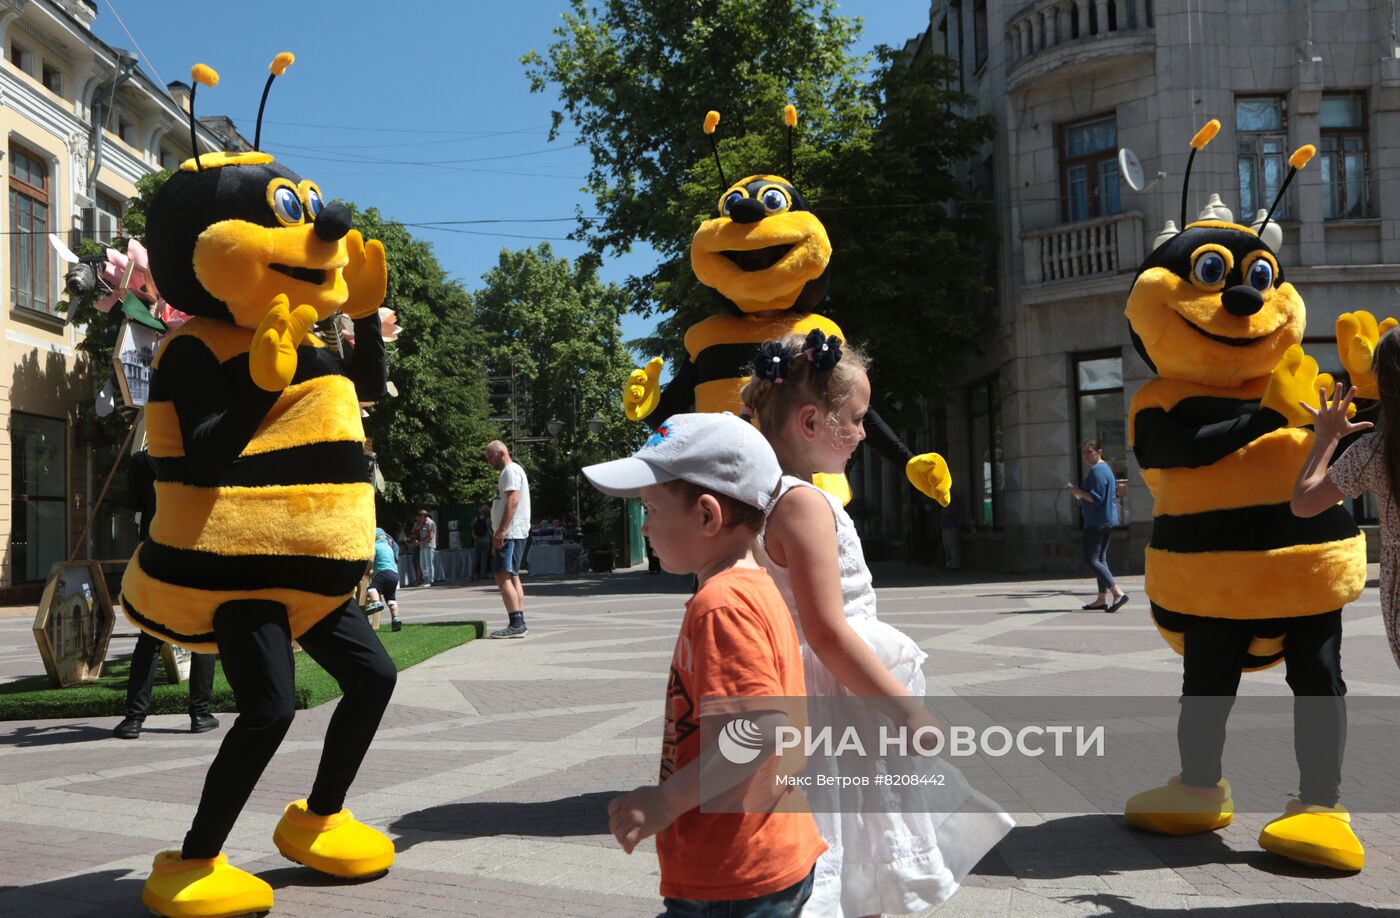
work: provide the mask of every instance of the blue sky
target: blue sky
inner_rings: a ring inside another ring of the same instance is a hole
[[[519,56],[546,48],[567,0],[377,0],[244,0],[238,4],[163,0],[99,0],[95,32],[107,43],[139,53],[142,69],[159,81],[189,80],[190,65],[201,60],[221,73],[220,85],[197,94],[198,114],[228,114],[251,138],[267,64],[279,50],[294,51],[297,63],[274,85],[263,127],[263,146],[303,176],[315,179],[327,195],[378,208],[387,218],[412,223],[459,220],[513,221],[413,230],[430,243],[448,273],[474,288],[504,248],[522,248],[548,238],[558,253],[576,258],[585,248],[565,239],[577,205],[591,213],[592,198],[579,190],[590,161],[566,122],[558,141],[546,140],[554,93],[531,94]],[[849,0],[840,4],[841,13],[865,19],[862,52],[880,43],[896,45],[927,27],[928,0]],[[617,281],[649,268],[652,252],[640,249],[604,260],[603,277]],[[631,316],[623,324],[629,339],[649,332],[652,322]]]

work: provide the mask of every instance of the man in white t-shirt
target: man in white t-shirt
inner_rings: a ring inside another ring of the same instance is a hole
[[[489,634],[493,638],[520,638],[527,633],[524,617],[524,595],[519,573],[530,531],[531,510],[528,478],[522,466],[512,460],[505,444],[500,441],[493,441],[486,446],[486,457],[489,464],[501,473],[491,511],[493,532],[492,549],[495,562],[495,578],[509,617],[508,627]]]

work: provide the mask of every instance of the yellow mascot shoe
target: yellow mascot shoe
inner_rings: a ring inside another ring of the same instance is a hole
[[[1295,798],[1288,805],[1283,815],[1266,825],[1259,835],[1259,844],[1267,851],[1302,863],[1350,872],[1360,871],[1364,865],[1364,848],[1350,826],[1350,814],[1343,806],[1327,807],[1305,804]]]
[[[1165,786],[1134,795],[1125,806],[1125,821],[1131,826],[1163,834],[1184,836],[1218,829],[1229,825],[1233,817],[1233,804],[1229,783],[1223,777],[1215,788],[1197,788],[1183,784],[1178,775],[1172,777]]]
[[[164,918],[222,918],[269,911],[273,906],[274,896],[272,888],[262,879],[230,865],[224,853],[212,859],[182,859],[179,851],[163,851],[155,857],[151,873],[143,887],[142,902],[147,908]]]
[[[361,878],[386,871],[393,863],[395,854],[392,840],[377,830],[355,820],[347,808],[329,816],[321,816],[308,811],[306,799],[288,804],[274,832],[273,840],[279,851],[291,860],[324,873],[345,878]]]

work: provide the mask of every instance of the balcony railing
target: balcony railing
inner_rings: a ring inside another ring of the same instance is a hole
[[[1037,285],[1117,274],[1137,267],[1145,255],[1143,245],[1143,218],[1141,212],[1130,211],[1123,213],[1022,233],[1025,281],[1026,285]]]
[[[1090,36],[1103,36],[1122,32],[1139,31],[1149,28],[1151,0],[1041,0],[1029,5],[1009,20],[1005,29],[1008,52],[1008,65],[1013,66],[1045,50]]]

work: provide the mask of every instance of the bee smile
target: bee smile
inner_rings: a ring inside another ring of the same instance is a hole
[[[771,267],[781,260],[794,246],[790,244],[781,244],[750,250],[723,250],[718,253],[730,260],[745,272],[752,272],[761,271]]]
[[[325,283],[326,271],[321,269],[294,267],[279,263],[271,263],[269,268],[301,281],[320,286]]]

